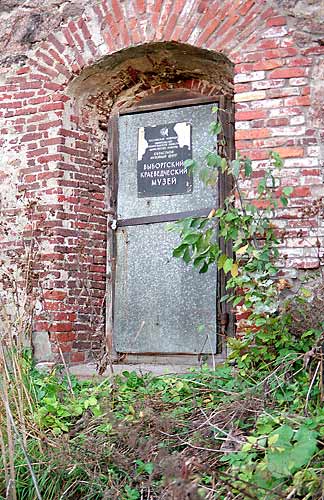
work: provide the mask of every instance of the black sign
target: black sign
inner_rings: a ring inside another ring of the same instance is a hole
[[[188,171],[184,164],[185,160],[192,158],[191,123],[180,122],[155,126],[141,127],[138,131],[138,150],[137,173],[138,197],[151,197],[181,194],[191,194],[193,187],[192,173]]]

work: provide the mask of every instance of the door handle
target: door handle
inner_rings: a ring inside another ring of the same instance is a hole
[[[117,231],[117,224],[118,226],[117,221],[118,223],[117,219],[113,219],[110,224],[110,228],[115,231],[116,229]]]

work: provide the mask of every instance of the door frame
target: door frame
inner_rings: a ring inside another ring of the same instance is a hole
[[[113,336],[116,266],[116,232],[112,229],[113,221],[117,219],[118,170],[119,156],[119,139],[118,126],[119,116],[127,114],[142,113],[168,109],[212,103],[218,106],[218,116],[222,124],[222,131],[217,140],[218,151],[225,153],[228,159],[234,159],[235,155],[234,144],[234,111],[232,99],[226,96],[206,96],[193,92],[181,89],[172,89],[153,94],[135,103],[130,107],[121,109],[111,113],[108,124],[108,160],[107,195],[109,206],[107,213],[107,276],[105,341],[107,353],[111,363],[170,365],[181,365],[196,366],[205,361],[213,365],[224,361],[227,355],[227,345],[226,338],[234,335],[235,329],[235,317],[229,304],[222,302],[218,300],[225,293],[226,277],[222,270],[217,272],[217,322],[218,327],[217,336],[217,354],[200,354],[196,355],[188,354],[137,354],[119,353],[114,350]],[[219,206],[222,206],[233,185],[231,177],[220,172],[218,182],[218,194]],[[220,238],[219,243],[223,251],[227,250],[228,256],[232,255],[231,245],[225,243]]]

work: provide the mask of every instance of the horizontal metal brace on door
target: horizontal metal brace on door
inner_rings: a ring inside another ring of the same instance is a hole
[[[164,214],[142,217],[115,220],[115,218],[111,223],[111,228],[115,230],[119,227],[132,226],[150,224],[176,221],[184,218],[191,217],[207,217],[212,209],[213,208],[207,208],[203,209],[174,213]]]

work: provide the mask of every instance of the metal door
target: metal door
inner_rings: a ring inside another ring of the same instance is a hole
[[[118,126],[119,145],[116,238],[116,269],[115,276],[113,341],[116,353],[196,354],[203,353],[216,353],[217,335],[216,292],[217,271],[212,267],[207,274],[200,275],[192,266],[172,257],[172,250],[179,242],[179,235],[165,231],[166,221],[179,219],[184,215],[208,214],[210,209],[218,204],[217,192],[205,187],[197,175],[190,174],[183,165],[184,160],[191,157],[201,162],[207,151],[215,149],[215,139],[208,134],[208,124],[216,118],[212,114],[212,103],[119,115]]]

